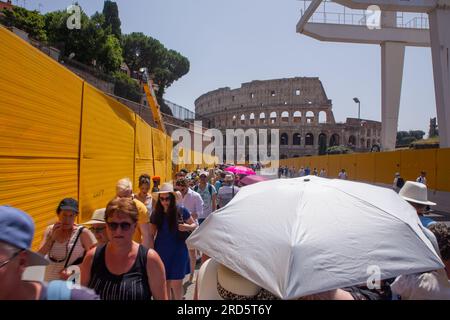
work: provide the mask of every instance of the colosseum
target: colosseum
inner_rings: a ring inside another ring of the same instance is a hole
[[[345,123],[336,122],[332,110],[332,102],[327,96],[319,78],[302,77],[281,79],[243,83],[239,89],[221,88],[204,94],[195,101],[196,117],[203,119],[207,119],[211,128],[217,128],[225,132],[225,129],[280,129],[280,159],[286,158],[324,154],[328,147],[341,145],[350,147],[357,152],[369,152],[380,145],[381,123],[377,121],[353,118],[347,118]]]

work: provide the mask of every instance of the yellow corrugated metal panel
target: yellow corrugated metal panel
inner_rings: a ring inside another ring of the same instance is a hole
[[[115,186],[118,180],[125,177],[133,179],[134,175],[135,149],[134,139],[135,129],[135,114],[123,105],[89,85],[85,84],[84,93],[82,134],[80,167],[80,204],[83,221],[89,219],[93,210],[104,207],[115,196]]]
[[[82,80],[50,58],[21,39],[3,27],[0,27],[0,123],[0,155],[12,156],[73,158],[78,156],[79,144],[79,130],[81,114],[81,100]]]
[[[446,191],[450,192],[450,147],[445,149],[437,149],[436,168],[436,176],[437,178],[436,189],[442,191]]]
[[[166,181],[166,147],[167,149],[166,140],[166,135],[161,131],[157,129],[152,128],[153,153],[154,159],[154,166],[155,174],[161,177],[161,182]]]
[[[343,168],[340,163],[341,162],[340,155],[329,155],[328,158],[328,167],[329,169],[327,175],[331,178],[337,178],[339,173]]]
[[[328,172],[328,156],[324,155],[322,156],[320,156],[314,157],[313,162],[313,168],[316,167],[319,173],[321,173],[320,172],[322,168],[326,170],[327,174]]]
[[[375,153],[357,153],[359,154],[355,154],[356,158],[357,165],[356,176],[356,180],[370,182],[375,182]]]
[[[166,136],[166,179],[168,180],[172,180],[173,175],[172,170],[172,164],[173,164],[172,160],[172,156],[173,144],[172,140],[170,136]]]
[[[136,159],[144,159],[148,160],[153,159],[152,131],[152,127],[147,124],[143,119],[138,116],[136,118]]]
[[[395,172],[401,172],[401,165],[400,152],[392,152],[381,152],[375,154],[375,181],[380,183],[391,184],[393,183]]]
[[[340,155],[340,165],[341,169],[345,169],[349,180],[356,180],[356,175],[357,171],[356,167],[357,165],[356,160],[356,156],[353,154],[347,154],[343,155]]]
[[[152,134],[151,127],[138,116],[136,116],[136,155],[135,166],[134,189],[137,193],[138,189],[138,180],[140,175],[145,173],[151,176],[154,176],[153,152],[152,139]]]
[[[153,159],[149,160],[144,160],[136,159],[135,164],[135,173],[134,186],[134,190],[135,192],[139,192],[138,187],[138,180],[140,175],[143,174],[147,174],[151,177],[155,176],[154,171],[154,164]],[[151,181],[151,187],[153,187],[153,183]]]
[[[419,176],[421,171],[427,171],[427,184],[428,188],[432,189],[436,189],[436,161],[437,149],[427,149],[423,150],[401,150],[401,169],[402,175],[405,180],[410,180],[414,181]]]
[[[33,245],[33,249],[37,249],[46,227],[50,224],[56,222],[56,208],[61,199],[68,197],[77,198],[78,172],[78,163],[77,159],[61,159],[15,158],[16,157],[4,158],[0,157],[0,204],[14,206],[26,212],[32,216],[35,222],[36,230]]]
[[[152,132],[153,150],[153,155],[155,160],[162,160],[166,161],[166,135],[158,129],[152,128]]]
[[[167,181],[166,172],[166,161],[164,160],[156,160],[155,158],[154,162],[155,174],[156,175],[160,176],[161,180],[161,182],[165,182]],[[170,177],[169,178],[170,180]]]

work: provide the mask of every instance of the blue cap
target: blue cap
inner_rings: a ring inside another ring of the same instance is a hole
[[[49,262],[42,255],[35,253],[30,250],[34,234],[34,223],[31,217],[21,210],[8,206],[0,206],[0,241],[11,245],[19,249],[25,250],[29,252],[28,266],[39,265],[47,265]]]
[[[68,210],[77,213],[79,212],[78,207],[78,201],[72,198],[64,198],[59,204],[57,210],[58,214],[60,210]]]

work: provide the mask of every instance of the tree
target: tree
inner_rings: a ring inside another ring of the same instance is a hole
[[[104,2],[103,13],[105,20],[103,26],[105,30],[109,27],[111,27],[111,33],[119,40],[120,40],[122,35],[121,30],[121,22],[119,16],[119,12],[118,8],[117,3],[107,0]]]
[[[159,88],[157,95],[160,99],[163,97],[166,88],[170,87],[171,84],[189,72],[190,66],[189,60],[183,56],[179,53],[173,50],[168,50],[164,56],[163,63],[161,67],[155,69],[155,82],[158,84]]]
[[[343,146],[332,146],[327,148],[327,154],[344,154],[353,153],[353,149],[352,151],[350,148]]]
[[[122,51],[119,40],[113,35],[108,35],[105,42],[104,42],[103,46],[100,50],[98,57],[97,57],[99,65],[104,72],[110,73],[118,70],[123,62]]]
[[[142,33],[131,33],[123,36],[122,41],[123,56],[126,63],[131,70],[137,71],[141,68],[145,67],[153,74],[155,69],[163,64],[166,48],[157,40],[147,36]]]
[[[119,96],[135,102],[140,103],[142,95],[140,87],[136,80],[132,79],[127,75],[121,72],[117,72],[113,75],[115,79],[114,95]]]
[[[43,16],[37,11],[29,11],[24,8],[20,7],[15,7],[11,10],[3,10],[3,15],[4,16],[0,15],[0,23],[8,27],[15,27],[24,31],[28,33],[30,37],[42,42],[47,42],[47,36],[45,30],[45,20]]]

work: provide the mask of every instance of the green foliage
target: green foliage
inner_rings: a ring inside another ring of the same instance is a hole
[[[327,154],[346,154],[354,152],[349,148],[344,146],[334,146],[332,147],[328,147],[327,150]]]
[[[423,137],[425,134],[425,132],[420,130],[410,130],[409,132],[405,131],[401,131],[397,132],[397,136],[396,143],[397,146],[408,146],[415,141],[423,139]]]
[[[103,26],[104,29],[111,28],[111,32],[119,41],[121,38],[121,22],[119,17],[119,13],[117,3],[108,0],[104,2],[103,15],[105,19]]]
[[[147,36],[142,33],[132,33],[128,35],[124,35],[122,40],[124,56],[124,60],[131,69],[136,71],[145,66],[154,77],[154,81],[160,87],[156,94],[160,101],[165,91],[172,83],[188,73],[190,66],[189,60],[174,50],[168,50],[157,40]]]
[[[13,26],[26,32],[33,38],[39,41],[43,42],[47,42],[47,37],[46,33],[44,29],[45,25],[45,21],[43,16],[37,11],[29,11],[21,7],[15,7],[11,10],[3,9],[3,16],[0,15],[0,22],[4,25],[9,27],[13,27]]]
[[[115,72],[113,75],[115,82],[114,95],[119,96],[135,102],[140,103],[142,95],[140,87],[137,81],[131,78],[127,75],[121,72]]]
[[[51,45],[59,49],[63,56],[72,56],[76,61],[89,66],[94,66],[102,72],[109,74],[116,74],[122,63],[126,62],[131,71],[136,71],[145,66],[153,76],[155,82],[160,87],[156,94],[162,108],[167,109],[162,98],[166,89],[175,81],[179,79],[189,71],[190,65],[189,60],[176,51],[167,49],[157,40],[142,33],[133,33],[121,36],[121,25],[118,8],[115,2],[107,0],[104,4],[103,13],[96,12],[93,16],[89,17],[81,9],[81,29],[68,30],[67,21],[71,15],[65,11],[56,11],[41,15],[36,11],[31,11],[18,7],[11,11],[5,11],[4,17],[0,17],[2,23],[8,26],[14,26],[29,33],[31,37],[41,41],[47,41]],[[137,98],[135,83],[119,74],[118,79],[118,92],[131,91],[125,96],[134,101],[141,101]]]

